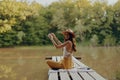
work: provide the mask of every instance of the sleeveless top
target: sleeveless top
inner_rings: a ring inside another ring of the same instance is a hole
[[[66,50],[66,47],[63,47],[63,57],[67,57],[68,56],[73,54],[69,52]]]
[[[72,57],[73,53],[68,52],[66,49],[66,47],[63,47],[63,57],[64,57],[62,61],[63,67],[65,69],[70,69],[74,67],[74,62],[73,64]]]

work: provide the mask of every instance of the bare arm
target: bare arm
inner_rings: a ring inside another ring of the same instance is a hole
[[[55,41],[52,35],[50,34],[52,33],[48,34],[48,36],[52,42],[55,47],[58,45]]]
[[[57,44],[62,44],[62,42],[58,39],[54,33],[51,33],[51,35],[52,35],[54,40],[56,43]]]
[[[55,40],[53,35],[52,34],[48,34],[48,36],[52,42],[55,47],[58,48],[62,48],[67,45],[71,48],[72,44],[71,41],[67,41],[63,43],[60,42],[58,45]]]
[[[56,48],[62,48],[66,46],[67,45],[71,46],[72,45],[70,41],[66,41],[66,42],[60,44],[56,44],[56,43],[52,38],[51,40],[53,44]]]

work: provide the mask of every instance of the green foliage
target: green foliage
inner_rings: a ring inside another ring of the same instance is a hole
[[[4,1],[0,1],[0,33],[7,32],[5,31],[11,30],[11,27],[15,25],[16,24],[17,24],[21,21],[26,19],[26,17],[30,16],[38,14],[37,13],[37,11],[40,7],[41,6],[36,3],[33,3],[29,5],[28,3],[24,1],[25,2],[19,2],[15,0],[2,0]]]
[[[47,36],[47,34],[51,32],[55,33],[60,40],[64,40],[62,35],[60,35],[61,31],[66,29],[69,28],[73,29],[76,35],[77,41],[83,43],[87,41],[87,44],[103,46],[109,46],[120,45],[120,7],[120,0],[115,4],[113,6],[109,5],[108,5],[106,1],[102,1],[96,0],[93,2],[88,1],[90,0],[62,0],[59,2],[55,2],[48,6],[44,7],[41,5],[35,2],[29,3],[26,2],[28,1],[5,0],[1,1],[0,4],[0,47],[4,47],[20,45],[44,45],[49,44],[51,43]]]
[[[19,34],[15,31],[7,31],[9,32],[1,33],[0,36],[0,47],[12,47],[17,45],[21,43],[21,38],[20,40],[19,36],[16,35]]]
[[[116,39],[110,35],[109,35],[105,37],[104,41],[104,45],[107,46],[114,46],[116,42]]]
[[[38,16],[33,16],[28,18],[27,21],[26,21],[22,23],[21,22],[21,26],[25,26],[21,28],[23,29],[21,29],[23,32],[25,36],[24,35],[23,40],[22,44],[25,45],[38,45],[47,44],[48,43],[47,39],[48,40],[47,36],[49,28],[49,26],[47,22],[46,23],[47,20],[43,17],[44,13],[43,15],[41,11],[40,14],[42,15]]]

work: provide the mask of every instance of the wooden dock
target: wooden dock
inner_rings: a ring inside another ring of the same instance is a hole
[[[72,57],[74,64],[74,68],[72,69],[63,69],[55,70],[49,69],[48,74],[48,80],[107,80],[100,75],[94,70],[90,68],[78,60],[74,57]],[[57,61],[59,61],[63,58],[60,56],[54,56],[53,55],[52,60]]]

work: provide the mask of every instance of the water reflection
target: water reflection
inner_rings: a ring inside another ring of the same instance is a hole
[[[120,71],[120,57],[119,59],[120,55],[120,48],[118,47],[106,47],[108,48],[104,47],[80,47],[78,48],[79,52],[79,55],[83,57],[82,60],[83,62],[89,66],[94,69],[100,74],[104,77],[108,79],[109,80],[115,80],[115,77],[116,71]]]
[[[57,56],[62,54],[61,50],[55,49],[52,47],[44,47],[30,48],[28,47],[27,49],[23,48],[12,48],[8,50],[4,49],[0,49],[0,65],[4,65],[7,67],[2,71],[0,71],[0,80],[48,80],[48,71],[49,67],[47,65],[45,61],[45,57],[48,56]],[[120,79],[119,75],[120,75],[120,57],[120,47],[107,47],[109,48],[103,47],[76,47],[79,49],[77,49],[78,51],[74,55],[83,57],[82,58],[82,62],[93,69],[97,72],[104,77],[109,80],[118,80]],[[6,70],[8,71],[7,78],[3,77],[4,74],[7,75],[4,73]],[[119,76],[119,79],[115,79],[116,77],[116,73],[118,78]],[[1,67],[0,70],[2,70]],[[2,74],[2,78],[1,76]]]
[[[25,61],[22,57],[21,55],[18,59],[18,64],[22,66],[24,63],[25,65]]]
[[[12,67],[8,67],[10,66],[0,64],[0,80],[15,80],[16,78],[16,74],[13,70]]]

